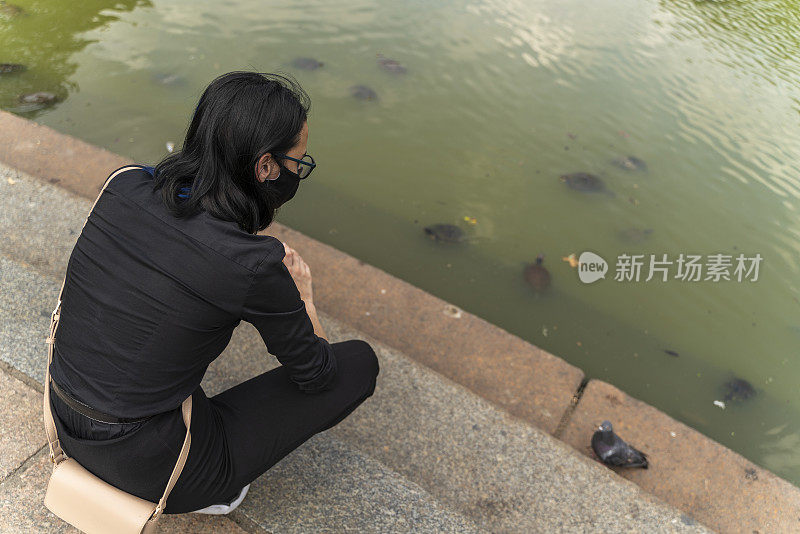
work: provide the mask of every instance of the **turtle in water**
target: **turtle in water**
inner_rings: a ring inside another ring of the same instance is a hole
[[[736,377],[722,385],[725,390],[724,401],[744,401],[749,399],[756,394],[756,390],[753,385],[746,380]]]
[[[26,14],[23,8],[17,5],[8,3],[3,0],[0,0],[0,17],[7,18],[12,18],[21,15]]]
[[[393,59],[387,58],[378,53],[377,58],[378,65],[386,71],[399,74],[403,74],[407,72],[407,69],[397,61]]]
[[[0,74],[5,74],[22,72],[27,70],[27,67],[25,65],[12,63],[0,63]]]
[[[543,291],[550,287],[551,280],[549,271],[542,265],[544,257],[544,254],[539,254],[536,259],[535,263],[526,263],[523,271],[523,275],[526,282],[537,291]]]
[[[22,103],[29,104],[52,104],[58,101],[58,97],[53,93],[47,92],[41,91],[43,92],[38,92],[26,94],[23,94],[18,97],[18,101]]]
[[[628,243],[635,244],[643,242],[653,231],[653,229],[645,229],[630,227],[619,231],[617,234],[620,239]]]
[[[464,231],[456,225],[443,223],[439,223],[425,227],[424,230],[425,234],[433,240],[447,242],[460,242],[465,241],[466,237]]]
[[[303,70],[315,70],[322,67],[325,64],[313,58],[307,57],[299,57],[294,59],[290,64],[295,68]]]
[[[614,194],[606,188],[601,178],[593,174],[585,172],[576,172],[574,173],[564,174],[559,177],[561,181],[565,183],[570,188],[575,190],[584,192],[601,193],[609,194],[613,196]]]
[[[378,95],[374,90],[367,86],[361,85],[355,85],[350,88],[350,92],[353,97],[359,100],[366,101],[375,101],[378,99]]]
[[[622,156],[614,159],[612,162],[617,166],[623,169],[633,171],[638,170],[643,171],[647,171],[647,166],[645,162],[639,158],[632,156]]]

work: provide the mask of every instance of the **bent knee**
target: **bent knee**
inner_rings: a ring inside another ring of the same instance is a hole
[[[380,370],[378,359],[375,351],[369,343],[360,339],[352,339],[339,342],[333,344],[334,351],[337,361],[337,374],[341,375],[343,372],[346,377],[344,381],[374,382]]]
[[[354,353],[358,355],[358,358],[363,365],[369,370],[368,374],[370,378],[374,378],[379,374],[380,368],[378,359],[375,351],[369,343],[360,339],[355,339],[347,341],[352,345]]]

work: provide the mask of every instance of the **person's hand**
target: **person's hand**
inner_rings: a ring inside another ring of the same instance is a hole
[[[312,279],[309,266],[306,264],[298,253],[284,242],[283,243],[286,253],[283,261],[296,284],[302,300],[308,304],[312,304]]]

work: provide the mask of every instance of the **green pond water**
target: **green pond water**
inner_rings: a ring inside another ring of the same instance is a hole
[[[310,1],[297,4],[235,0],[219,2],[66,2],[14,0],[26,13],[0,19],[0,61],[27,64],[27,72],[0,76],[0,107],[149,165],[166,155],[166,142],[180,143],[199,95],[215,76],[235,69],[292,72],[311,96],[309,151],[319,166],[279,216],[280,221],[420,287],[531,342],[664,411],[794,483],[800,485],[800,218],[800,1],[721,2],[601,0],[392,2],[385,0]],[[623,253],[657,254],[762,255],[757,281],[645,281],[648,263],[639,282],[614,280],[614,262]],[[607,278],[587,286],[563,257],[589,250],[611,263]],[[521,269],[541,252],[553,280],[549,291],[538,295],[525,282]],[[599,175],[613,195],[572,191],[558,176],[581,170]],[[459,224],[471,239],[463,244],[428,240],[422,228],[433,223]],[[723,384],[735,377],[747,380],[757,392],[750,400],[714,405],[725,396]],[[34,91],[55,92],[63,101],[38,110],[20,105],[17,96]],[[633,155],[647,163],[647,171],[628,171],[611,164],[615,157]],[[379,99],[359,102],[348,93],[355,83],[373,87]],[[379,68],[377,53],[399,61],[408,71],[400,75]],[[293,58],[311,56],[325,64],[312,72],[292,68]],[[628,228],[653,229],[640,243],[625,242],[618,233]]]

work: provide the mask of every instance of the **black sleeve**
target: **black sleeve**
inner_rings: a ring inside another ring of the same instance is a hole
[[[243,306],[242,319],[256,327],[269,350],[287,370],[291,379],[302,390],[310,393],[326,389],[336,373],[336,362],[334,352],[329,342],[314,333],[313,325],[294,281],[283,261],[286,253],[280,241],[263,260],[252,274],[252,281]]]

